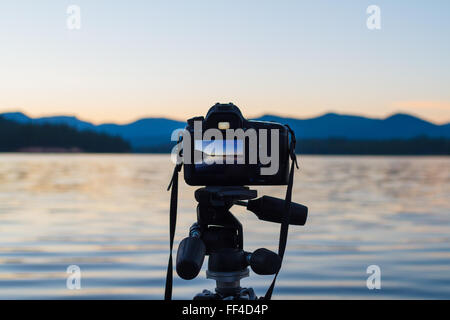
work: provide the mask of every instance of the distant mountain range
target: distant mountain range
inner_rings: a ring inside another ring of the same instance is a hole
[[[299,139],[314,139],[343,138],[351,140],[374,140],[407,139],[421,136],[450,138],[450,123],[442,125],[437,125],[407,114],[395,114],[384,119],[379,119],[350,115],[344,115],[333,113],[328,113],[317,117],[306,119],[285,118],[272,115],[265,115],[254,120],[273,121],[290,125]],[[173,130],[186,127],[184,122],[163,118],[145,118],[126,124],[116,124],[110,123],[95,125],[72,116],[59,116],[35,118],[31,118],[20,112],[0,113],[3,118],[22,123],[28,123],[41,124],[45,123],[58,124],[65,124],[80,130],[91,130],[121,137],[130,142],[134,148],[152,147],[166,144],[170,141],[170,137]]]

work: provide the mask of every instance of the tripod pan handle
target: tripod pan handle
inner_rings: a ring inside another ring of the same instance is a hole
[[[284,216],[285,208],[286,203],[285,200],[272,197],[268,196],[263,196],[263,197],[256,199],[248,201],[247,209],[255,214],[261,220],[278,223],[282,223],[282,217]],[[307,219],[308,209],[306,206],[297,203],[291,202],[290,213],[291,211],[290,221],[290,225],[304,225]]]

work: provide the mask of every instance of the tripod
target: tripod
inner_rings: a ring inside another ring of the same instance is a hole
[[[262,220],[281,223],[284,200],[266,196],[256,199],[257,192],[246,187],[204,187],[195,191],[195,198],[198,202],[197,211],[197,222],[190,227],[189,237],[183,239],[178,248],[176,264],[176,271],[181,278],[188,280],[194,279],[200,271],[206,254],[209,256],[206,274],[207,278],[215,280],[216,284],[215,293],[205,290],[195,296],[193,300],[256,300],[257,298],[252,288],[241,288],[240,283],[241,279],[249,276],[249,265],[255,273],[262,275],[269,275],[277,273],[281,266],[281,259],[279,255],[265,248],[258,249],[252,253],[243,250],[243,231],[241,223],[237,220],[229,210],[234,204],[245,206]],[[292,203],[290,224],[305,225],[307,214],[307,207],[299,204]]]

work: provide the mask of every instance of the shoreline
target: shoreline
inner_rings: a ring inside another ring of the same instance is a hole
[[[0,151],[0,155],[10,154],[13,155],[166,155],[170,156],[170,153],[158,152],[125,152],[121,153],[107,152],[74,152],[66,151],[68,152],[50,151],[46,152],[12,151]],[[343,153],[339,154],[338,153],[334,154],[329,153],[325,154],[317,153],[296,153],[297,156],[312,156],[335,157],[389,157],[449,157],[450,154],[366,154],[362,153],[348,154]]]

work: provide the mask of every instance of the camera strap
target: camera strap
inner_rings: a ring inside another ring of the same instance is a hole
[[[286,124],[285,126],[287,127],[290,134],[290,138],[289,155],[291,160],[291,164],[285,200],[285,213],[282,219],[280,230],[279,247],[278,254],[280,257],[282,262],[286,247],[288,235],[288,228],[289,228],[291,212],[290,211],[291,205],[293,182],[295,166],[297,169],[299,168],[295,152],[296,140],[295,135],[292,129]],[[276,274],[271,284],[264,297],[264,300],[270,300],[272,296],[273,291],[276,281],[278,275],[281,269],[281,264],[280,268]]]
[[[169,234],[170,238],[170,251],[167,272],[166,277],[165,296],[165,300],[171,300],[172,296],[173,276],[173,260],[172,255],[174,239],[176,227],[177,212],[178,184],[178,177],[180,170],[181,172],[182,164],[180,163],[175,166],[172,177],[167,190],[171,190],[170,209],[170,230]]]

